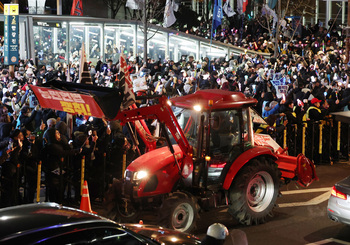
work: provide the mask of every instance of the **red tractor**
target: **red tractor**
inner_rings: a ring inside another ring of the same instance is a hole
[[[204,211],[214,208],[227,206],[230,214],[238,221],[243,224],[248,225],[264,223],[271,214],[276,202],[280,185],[293,180],[306,187],[317,178],[313,163],[302,154],[296,157],[288,156],[285,152],[268,145],[264,146],[254,143],[253,121],[254,117],[250,108],[258,102],[254,99],[245,97],[242,93],[219,90],[202,90],[190,95],[173,98],[169,100],[165,97],[159,98],[157,104],[145,107],[120,111],[115,119],[119,120],[123,123],[141,121],[145,119],[155,119],[160,123],[162,135],[166,140],[168,146],[151,150],[137,158],[127,167],[122,180],[117,180],[114,184],[115,196],[113,212],[115,218],[122,222],[130,222],[137,221],[140,213],[149,210],[158,214],[159,224],[179,231],[188,232],[194,228],[199,217],[199,211]]]

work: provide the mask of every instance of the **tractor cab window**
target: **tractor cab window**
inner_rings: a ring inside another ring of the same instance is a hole
[[[191,146],[196,147],[197,147],[198,141],[197,142],[198,136],[198,127],[200,122],[200,118],[202,114],[203,113],[199,112],[193,110],[181,108],[174,108],[174,113],[177,118],[178,122]]]
[[[241,143],[239,113],[237,110],[228,110],[226,111],[216,111],[211,113],[211,122],[210,139],[211,139],[210,146],[212,154],[221,153],[228,153],[233,146]]]

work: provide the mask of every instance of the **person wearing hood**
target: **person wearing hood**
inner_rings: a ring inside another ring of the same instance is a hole
[[[19,176],[17,165],[20,164],[19,157],[20,153],[22,149],[23,141],[23,134],[19,129],[15,129],[10,132],[8,147],[9,157],[6,161],[2,166],[1,177],[1,185],[2,189],[1,196],[1,207],[5,207],[19,204],[19,180],[17,176]]]
[[[193,78],[191,77],[189,78],[188,78],[184,85],[184,86],[183,90],[186,95],[189,94],[190,94],[194,93]]]
[[[24,178],[24,190],[23,203],[33,203],[36,190],[37,182],[37,164],[39,160],[40,154],[39,149],[40,145],[36,143],[36,136],[31,132],[25,128],[22,128],[21,131],[23,135],[23,144],[22,149],[20,153],[20,161],[22,165],[22,169],[21,173]]]
[[[43,154],[45,154],[45,160],[43,163],[43,168],[44,168],[47,180],[48,193],[48,197],[49,201],[54,202],[62,202],[63,195],[64,189],[64,183],[63,183],[66,171],[65,158],[69,156],[73,156],[76,155],[82,151],[81,147],[77,149],[72,149],[62,140],[60,132],[54,127],[46,129],[48,130],[45,132],[47,139],[47,143],[43,149]]]

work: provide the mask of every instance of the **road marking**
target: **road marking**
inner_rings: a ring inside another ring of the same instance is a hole
[[[291,207],[304,206],[317,205],[329,199],[331,192],[331,190],[329,190],[323,194],[320,195],[314,198],[309,200],[310,201],[302,202],[286,203],[278,204],[278,207],[283,208],[287,207]]]
[[[332,187],[323,187],[325,188],[321,188],[305,189],[294,190],[286,191],[281,191],[282,195],[300,194],[306,193],[323,192],[328,191],[332,189]]]
[[[340,240],[332,238],[327,239],[323,240],[317,242],[305,244],[308,245],[315,245],[330,244],[335,244],[350,245],[350,243],[348,242],[347,242]]]
[[[309,193],[322,192],[326,192],[316,197],[305,202],[284,203],[278,204],[279,209],[280,208],[293,207],[306,206],[317,205],[329,199],[331,193],[332,187],[323,187],[323,188],[303,189],[286,191],[282,191],[281,194],[283,195],[302,194]],[[221,212],[227,212],[228,210],[227,208],[220,211]]]

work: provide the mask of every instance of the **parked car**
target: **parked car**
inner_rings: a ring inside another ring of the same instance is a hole
[[[350,176],[349,176],[344,179],[338,182],[334,185],[332,189],[331,196],[328,201],[327,213],[329,218],[334,221],[343,223],[349,225],[350,225]]]
[[[133,245],[150,244],[199,244],[200,240],[191,235],[155,226],[147,226],[147,234],[139,231],[140,225],[122,225],[103,217],[73,208],[67,207],[54,203],[42,203],[40,204],[30,204],[22,205],[0,209],[0,243],[3,244],[102,244],[128,244]],[[132,231],[134,226],[136,232]]]

